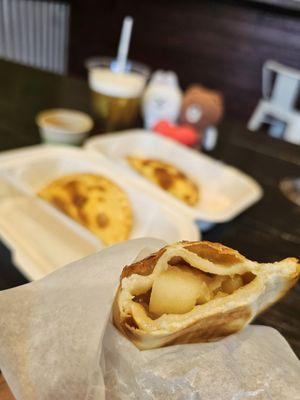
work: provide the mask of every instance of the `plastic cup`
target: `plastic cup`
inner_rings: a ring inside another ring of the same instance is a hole
[[[50,110],[45,110],[39,113],[36,118],[36,122],[39,128],[41,137],[43,142],[49,143],[76,145],[80,145],[87,136],[93,125],[93,120],[86,114],[77,110],[63,109],[48,109]]]
[[[104,131],[112,131],[130,128],[134,126],[138,113],[142,96],[150,71],[148,67],[142,64],[134,62],[128,62],[126,66],[125,72],[117,72],[116,62],[112,58],[102,57],[87,60],[86,65],[88,72],[88,79],[91,92],[91,98],[93,110],[95,114],[100,120],[101,126]]]

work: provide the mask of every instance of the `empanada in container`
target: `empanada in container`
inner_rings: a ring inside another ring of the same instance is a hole
[[[131,167],[135,169],[140,174],[155,184],[159,186],[164,190],[190,206],[194,206],[198,203],[200,195],[200,188],[194,181],[172,164],[167,163],[161,160],[132,156],[128,156],[127,160]]]
[[[63,176],[50,182],[38,192],[39,196],[53,205],[58,209],[88,229],[101,239],[105,245],[109,245],[126,240],[130,235],[133,223],[132,207],[126,194],[119,186],[109,179],[101,175],[90,173],[75,173]]]
[[[140,349],[150,349],[173,344],[178,344],[213,341],[238,331],[248,324],[258,314],[282,297],[296,282],[299,276],[300,266],[296,258],[289,258],[273,263],[260,263],[249,260],[236,251],[220,244],[203,241],[201,242],[181,242],[166,246],[149,257],[124,268],[113,306],[113,320],[118,329]]]

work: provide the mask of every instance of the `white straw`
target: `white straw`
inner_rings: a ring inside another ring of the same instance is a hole
[[[117,58],[116,68],[118,72],[124,72],[126,67],[128,54],[129,47],[131,36],[133,22],[133,18],[129,16],[126,16],[123,21],[123,23],[119,44]]]

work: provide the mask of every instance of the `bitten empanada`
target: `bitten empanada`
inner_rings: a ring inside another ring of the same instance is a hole
[[[300,266],[296,258],[287,258],[279,262],[271,263],[258,263],[247,259],[238,252],[219,243],[204,242],[182,242],[167,246],[145,259],[124,268],[114,303],[113,310],[114,325],[140,349],[150,349],[173,344],[213,341],[238,331],[246,325],[259,313],[281,298],[296,282],[299,276]]]

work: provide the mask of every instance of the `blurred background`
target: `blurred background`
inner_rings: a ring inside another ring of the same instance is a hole
[[[86,76],[84,61],[90,56],[101,54],[115,56],[122,20],[128,14],[134,17],[134,28],[129,57],[149,65],[154,70],[158,68],[176,70],[182,87],[186,88],[189,84],[196,82],[223,92],[226,106],[226,117],[247,122],[261,94],[261,71],[263,63],[270,58],[292,67],[299,68],[300,40],[300,2],[296,0],[267,0],[255,1],[201,0],[175,0],[171,2],[154,0],[101,0],[75,0],[67,2],[34,0],[0,0],[0,56],[51,71],[82,77]]]

